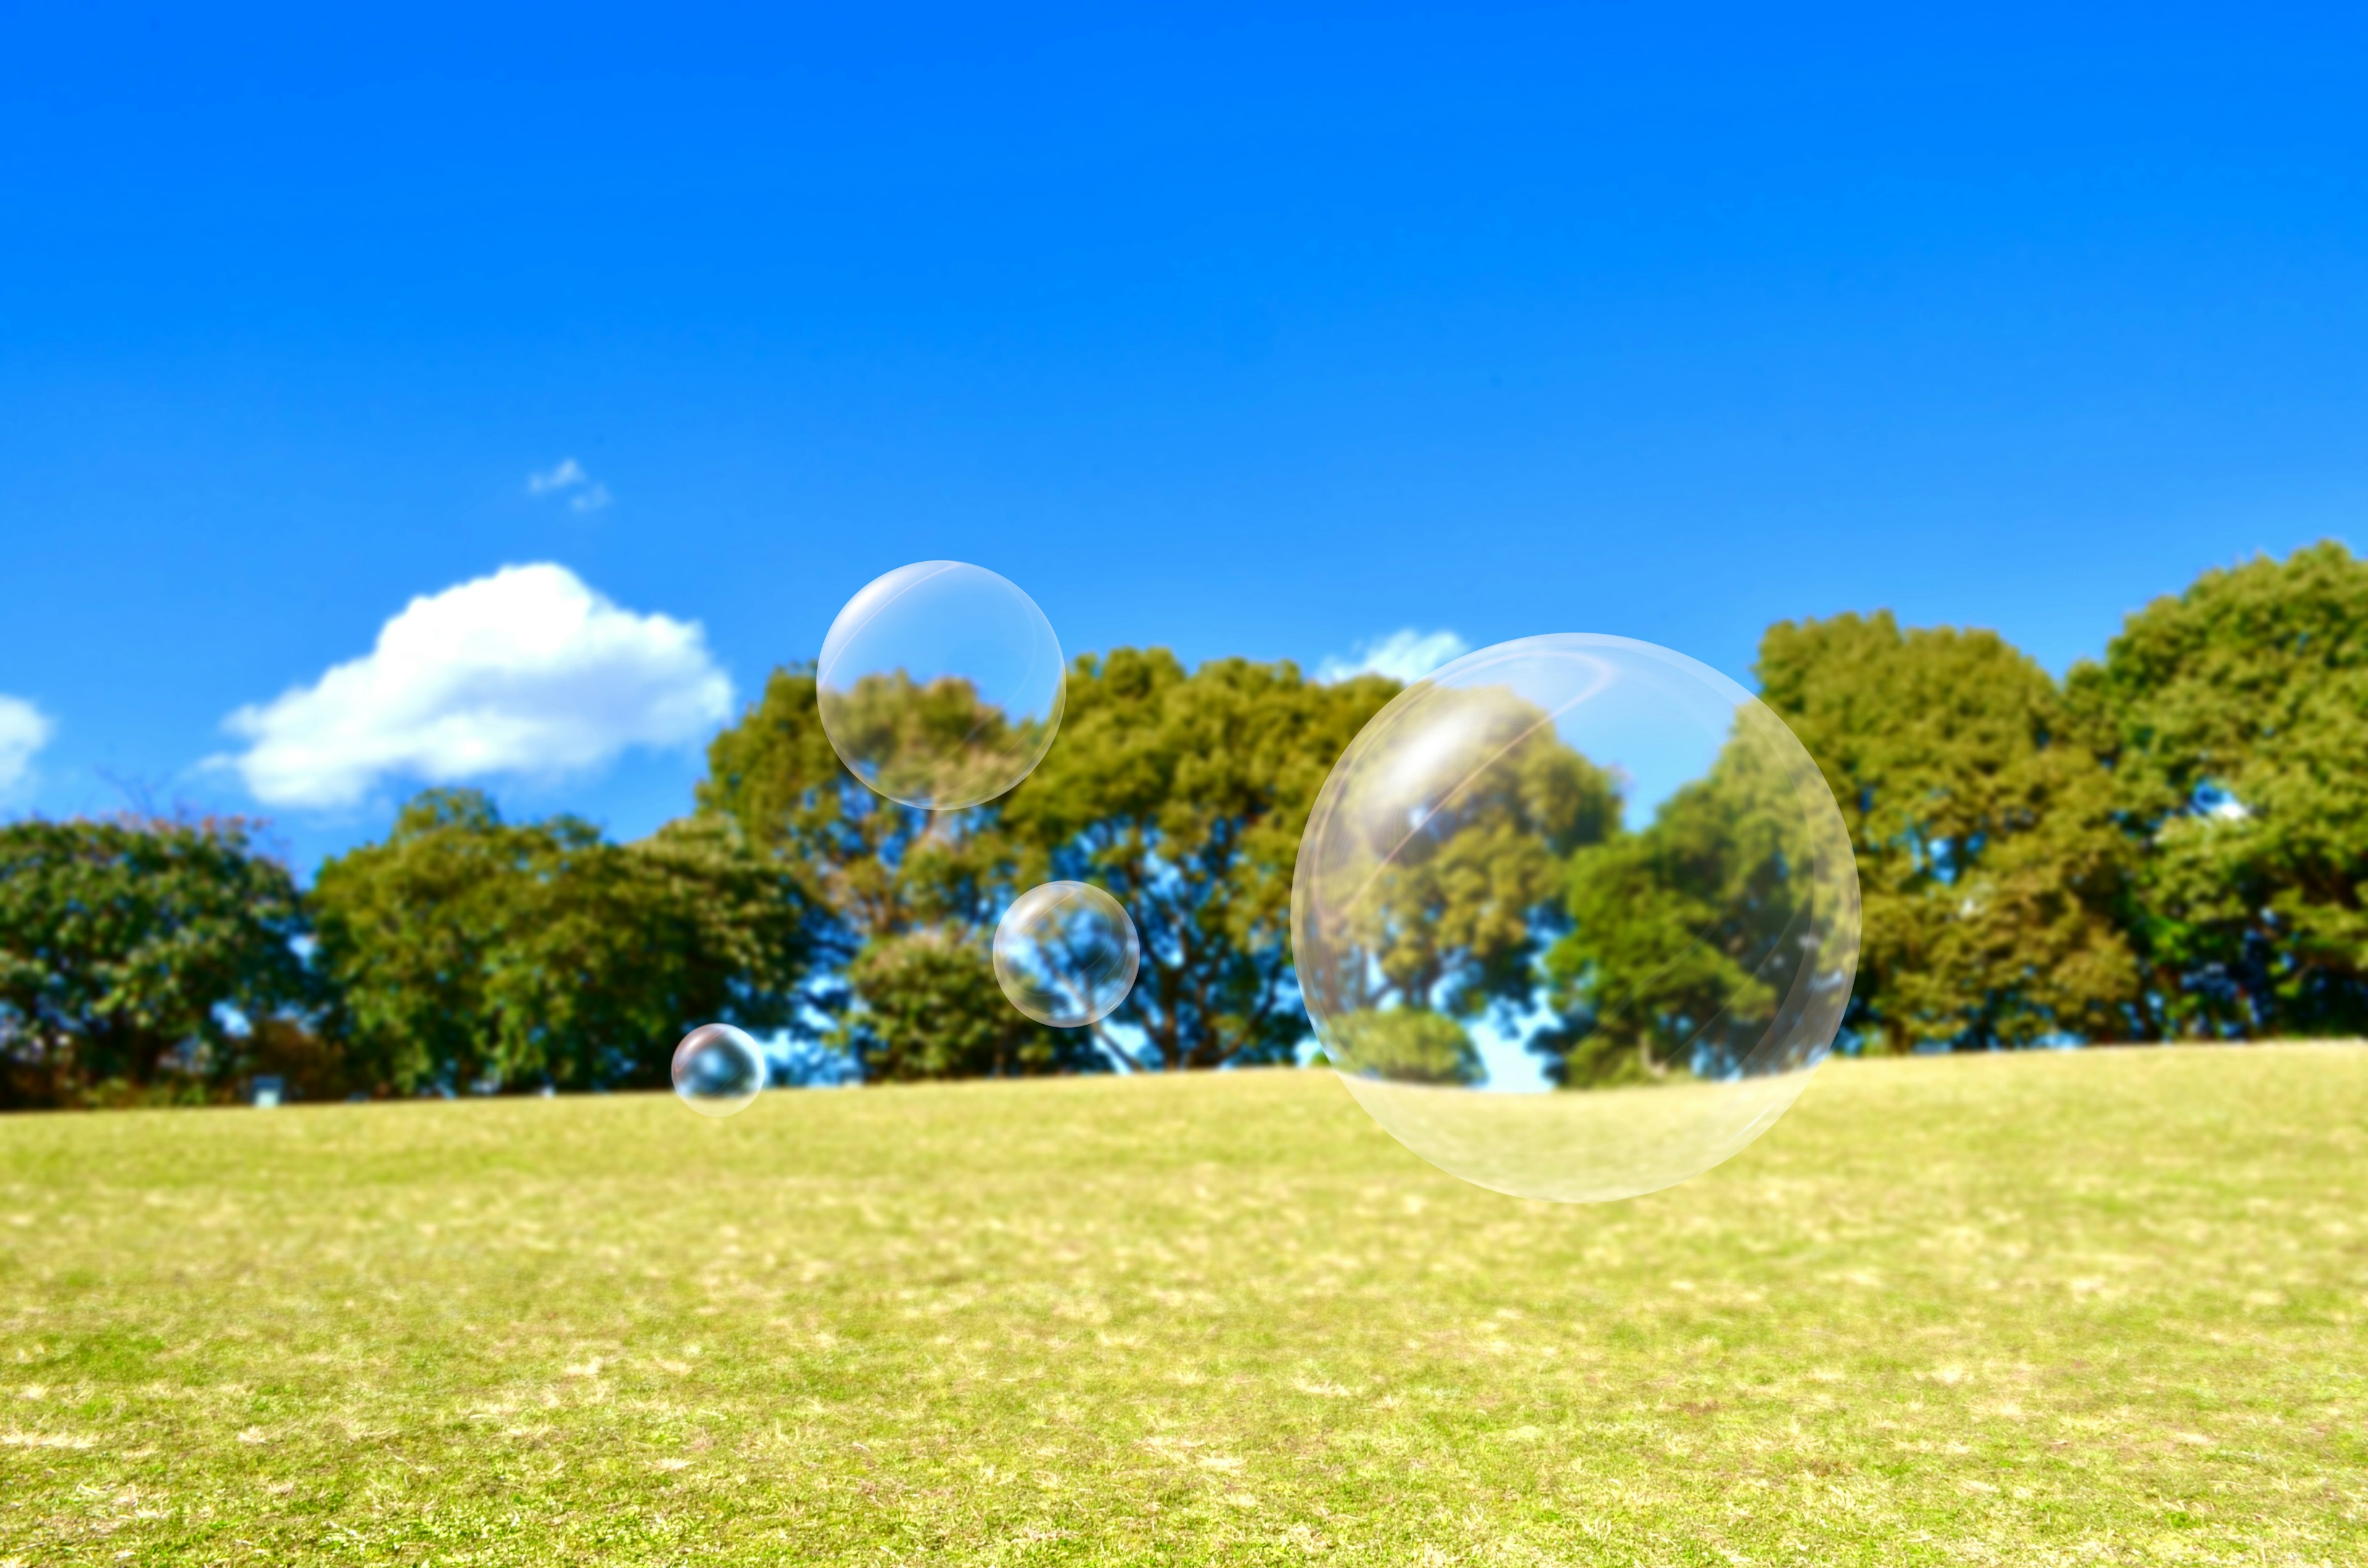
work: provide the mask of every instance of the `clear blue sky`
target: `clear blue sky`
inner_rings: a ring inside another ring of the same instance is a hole
[[[1028,587],[1073,652],[1126,642],[1318,663],[1403,628],[1485,642],[1546,631],[1608,631],[1671,644],[1739,676],[1770,619],[1857,608],[1997,628],[2054,669],[2100,651],[2123,614],[2208,566],[2330,536],[2368,543],[2368,35],[2357,13],[2047,7],[1921,23],[1893,6],[1806,21],[1763,7],[1075,9],[598,10],[79,7],[0,9],[0,692],[17,700],[19,767],[0,811],[111,810],[127,797],[268,813],[301,865],[384,829],[404,766],[343,774],[354,790],[258,801],[224,721],[363,657],[409,600],[547,562],[615,603],[622,660],[515,696],[559,705],[649,676],[672,718],[630,701],[516,743],[482,778],[513,812],[577,809],[632,835],[684,808],[700,763],[690,735],[778,663],[812,657],[837,605],[874,574],[915,558],[976,560]],[[334,721],[340,686],[281,714],[298,742]]]

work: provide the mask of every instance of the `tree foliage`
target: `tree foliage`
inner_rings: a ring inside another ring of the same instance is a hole
[[[849,980],[855,1000],[839,1037],[870,1081],[890,1081],[1022,1075],[1103,1070],[1109,1065],[1082,1030],[1049,1028],[1016,1010],[1002,994],[987,955],[977,942],[938,927],[886,937],[868,945],[851,966]]]
[[[2368,1032],[2368,565],[2331,540],[2277,560],[2206,573],[2180,596],[2162,597],[2130,618],[2100,663],[2080,665],[2069,679],[2076,705],[2099,722],[2132,846],[2144,853],[2132,933],[2146,966],[2146,1021],[2160,1036],[2354,1035]]]
[[[1142,971],[1132,997],[1101,1031],[1106,1049],[1170,1070],[1291,1060],[1307,1030],[1288,948],[1290,882],[1300,834],[1317,789],[1348,741],[1396,688],[1377,676],[1327,686],[1305,680],[1292,665],[1218,659],[1189,674],[1167,650],[1122,650],[1075,661],[1063,730],[1042,763],[1001,805],[999,826],[1025,883],[1062,878],[1099,884],[1124,904],[1143,943]]]
[[[838,977],[813,993],[870,1077],[1080,1068],[1119,1054],[1172,1067],[1288,1059],[1304,1033],[1284,932],[1291,864],[1308,803],[1340,747],[1394,687],[1372,679],[1329,687],[1305,681],[1292,665],[1220,660],[1188,675],[1170,653],[1123,649],[1076,662],[1059,736],[1039,767],[1011,794],[973,811],[928,813],[882,799],[847,770],[821,728],[812,671],[780,670],[744,719],[712,743],[700,809],[732,822],[806,892],[817,915],[817,945]],[[1143,944],[1143,974],[1128,1005],[1087,1038],[1081,1031],[1023,1030],[995,987],[985,951],[996,917],[1019,890],[1058,876],[1097,883],[1125,903]],[[912,731],[925,749],[951,733],[941,714],[932,727],[910,715],[872,724],[882,736]],[[898,994],[908,984],[934,1000],[925,1006]],[[916,688],[942,705],[945,692]]]
[[[805,899],[791,881],[749,853],[723,823],[689,821],[638,844],[615,846],[576,818],[509,824],[481,793],[435,790],[405,806],[387,839],[325,863],[313,893],[320,969],[339,995],[340,1023],[357,1059],[387,1089],[663,1085],[674,1043],[696,1024],[721,1020],[764,1031],[790,1021],[811,950]]]
[[[999,795],[1044,747],[1046,721],[1026,716],[1016,719],[982,697],[972,681],[949,676],[920,684],[900,669],[890,673],[866,673],[846,689],[817,688],[817,714],[859,778],[894,800],[975,803]]]
[[[796,886],[811,918],[810,930],[817,962],[842,972],[868,944],[920,929],[971,929],[992,923],[996,893],[1008,880],[1008,853],[991,828],[992,812],[933,812],[898,804],[874,792],[846,769],[821,727],[811,669],[776,670],[758,702],[709,745],[709,773],[696,792],[700,815],[727,822],[740,837]]]
[[[1851,834],[1863,897],[1863,939],[1856,994],[1845,1027],[1891,1051],[1934,1044],[1970,1049],[2029,1044],[2054,1035],[2108,1040],[2129,1037],[2138,997],[2138,971],[2124,931],[2134,854],[2115,814],[2113,780],[2096,756],[2091,735],[2047,673],[1993,632],[1943,628],[1903,631],[1888,612],[1774,625],[1762,641],[1759,666],[1763,697],[1820,763]]]
[[[1329,872],[1338,885],[1359,889],[1351,906],[1339,912],[1342,972],[1319,978],[1335,1006],[1370,1006],[1391,1001],[1471,1018],[1491,1010],[1525,1011],[1535,987],[1537,960],[1567,923],[1560,894],[1569,857],[1616,832],[1622,812],[1612,777],[1564,743],[1540,709],[1505,687],[1429,690],[1401,722],[1420,726],[1423,746],[1360,779],[1333,833],[1342,858]]]
[[[1000,903],[1011,891],[1010,854],[989,809],[935,813],[899,804],[871,790],[845,767],[822,727],[812,670],[776,670],[759,700],[709,746],[709,774],[698,790],[699,818],[723,824],[798,892],[815,964],[805,999],[814,1011],[837,1020],[830,1037],[867,1076],[898,1078],[967,1074],[996,1062],[1074,1062],[1075,1051],[1046,1046],[996,994],[985,944]],[[926,710],[874,723],[882,734],[938,747],[950,740],[949,682],[920,689]]]
[[[293,943],[303,928],[300,895],[284,865],[256,850],[249,824],[237,819],[28,821],[0,826],[0,1107],[48,1106],[161,1097],[202,1097],[222,1091],[243,1068],[255,1027],[304,1008],[313,994]]]
[[[1557,1023],[1532,1043],[1549,1055],[1549,1073],[1566,1085],[1599,1085],[1772,1070],[1798,1063],[1759,1057],[1788,1015],[1810,1005],[1819,969],[1838,969],[1838,957],[1819,947],[1848,942],[1831,920],[1844,890],[1816,879],[1845,846],[1811,843],[1799,804],[1801,784],[1763,730],[1776,727],[1765,710],[1746,707],[1706,776],[1679,789],[1639,831],[1614,833],[1571,854],[1564,890],[1568,926],[1543,960]]]

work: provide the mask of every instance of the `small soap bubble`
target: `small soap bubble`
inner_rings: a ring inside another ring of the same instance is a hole
[[[1060,1028],[1083,1027],[1103,1018],[1126,999],[1136,978],[1141,952],[1136,931],[1123,906],[1109,893],[1089,884],[1064,881],[1036,886],[1017,899],[999,921],[993,942],[993,964],[999,984],[1016,1008],[1040,1022]]]
[[[677,1095],[689,1107],[705,1116],[719,1118],[734,1115],[750,1104],[765,1087],[768,1073],[762,1052],[749,1035],[734,1026],[711,1023],[690,1031],[677,1047],[672,1059],[672,1079]]]
[[[1815,762],[1778,716],[1727,676],[1673,651],[1615,636],[1560,635],[1524,639],[1469,653],[1401,691],[1357,735],[1321,788],[1302,842],[1292,892],[1293,960],[1324,1054],[1364,1108],[1415,1153],[1467,1181],[1514,1196],[1571,1201],[1618,1199],[1673,1186],[1730,1157],[1775,1122],[1829,1051],[1856,973],[1859,891],[1846,825]]]
[[[876,579],[849,600],[830,627],[816,665],[818,708],[825,733],[848,768],[877,792],[904,804],[939,812],[963,809],[993,799],[1015,788],[1039,763],[1057,732],[1066,694],[1063,653],[1048,619],[1026,594],[997,574],[960,562],[932,561],[905,565]]]

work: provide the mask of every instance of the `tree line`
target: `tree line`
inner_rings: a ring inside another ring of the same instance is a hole
[[[1336,757],[1397,687],[1379,676],[1317,684],[1289,665],[1219,659],[1189,671],[1166,651],[1121,649],[1076,660],[1059,739],[1025,783],[984,808],[934,814],[892,804],[849,776],[820,731],[811,670],[780,669],[738,722],[714,738],[690,814],[624,845],[575,817],[510,823],[481,792],[431,790],[405,804],[387,837],[328,860],[305,891],[242,819],[22,820],[0,827],[0,1107],[232,1098],[264,1073],[307,1097],[658,1086],[686,1028],[723,1020],[791,1042],[793,1074],[881,1080],[1290,1062],[1307,1032],[1288,936],[1292,871],[1310,804]],[[1852,837],[1865,911],[1860,971],[1843,1022],[1845,1048],[1873,1051],[2368,1033],[2368,566],[2335,542],[2205,574],[2130,617],[2103,655],[2058,680],[1992,631],[1901,628],[1887,611],[1775,624],[1754,666],[1762,699],[1793,728],[1831,784]],[[1143,940],[1142,975],[1129,1002],[1099,1030],[1052,1030],[1010,1008],[994,982],[985,938],[1015,892],[1056,876],[1097,882],[1126,904]],[[1440,929],[1479,929],[1507,899],[1619,908],[1650,855],[1645,836],[1571,865],[1440,882],[1427,892]],[[1568,999],[1574,968],[1567,943],[1462,953],[1467,1009]],[[1620,1081],[1633,1064],[1574,1037],[1554,1068],[1567,1082]],[[1617,811],[1578,774],[1571,811]]]

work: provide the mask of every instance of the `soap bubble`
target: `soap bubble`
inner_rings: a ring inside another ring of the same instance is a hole
[[[1565,1201],[1603,1201],[1669,1187],[1732,1156],[1782,1116],[1829,1050],[1855,977],[1860,919],[1856,872],[1844,822],[1817,767],[1780,718],[1726,676],[1675,652],[1622,637],[1555,634],[1507,642],[1465,655],[1400,692],[1358,734],[1323,785],[1302,841],[1292,892],[1296,972],[1322,1047],[1353,1096],[1393,1135],[1434,1165],[1497,1192]]]
[[[764,1088],[768,1076],[767,1063],[755,1041],[745,1031],[729,1025],[709,1024],[690,1031],[677,1047],[672,1059],[672,1077],[676,1091],[688,1106],[703,1115],[717,1118],[732,1116],[748,1106]]]
[[[818,707],[825,733],[848,767],[877,792],[906,805],[944,812],[977,805],[1014,789],[1035,767],[1052,744],[1066,696],[1064,658],[1050,623],[1028,595],[996,573],[961,562],[934,560],[900,567],[868,585],[843,607],[825,638],[816,668]]]
[[[999,921],[993,942],[993,967],[1005,994],[1019,1010],[1040,1022],[1062,1028],[1081,1027],[1100,1020],[1127,998],[1136,976],[1141,953],[1135,929],[1124,908],[1106,892],[1087,884],[1064,881],[1036,886],[1017,899]]]

